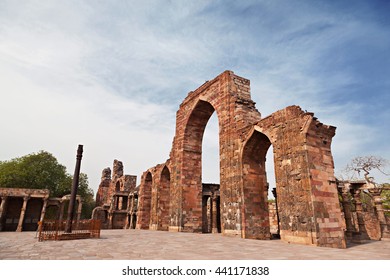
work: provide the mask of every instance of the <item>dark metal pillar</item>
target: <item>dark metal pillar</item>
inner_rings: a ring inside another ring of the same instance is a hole
[[[74,174],[73,179],[71,194],[68,210],[68,216],[65,231],[67,233],[71,233],[72,231],[72,223],[74,214],[77,191],[78,190],[79,178],[81,162],[83,150],[83,145],[79,145],[78,147],[76,159],[76,165]]]

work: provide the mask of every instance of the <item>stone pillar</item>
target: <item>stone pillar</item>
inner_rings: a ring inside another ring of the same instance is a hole
[[[381,239],[386,238],[384,239],[389,239],[390,237],[390,232],[387,224],[386,219],[384,212],[382,200],[381,196],[382,188],[371,188],[369,189],[368,190],[371,195],[372,195],[375,205],[378,218],[379,222],[380,222],[381,234]]]
[[[127,199],[126,214],[126,221],[124,227],[124,229],[128,229],[130,224],[130,211],[131,206],[130,202],[131,202],[130,194]]]
[[[7,196],[3,196],[1,197],[0,212],[0,231],[4,230],[3,229],[3,224],[4,218],[6,214],[6,205],[8,198]]]
[[[41,212],[41,214],[38,226],[38,232],[40,232],[42,225],[45,215],[48,201],[48,197],[45,197],[43,200],[43,206]]]
[[[350,188],[349,184],[345,184],[339,188],[339,193],[341,194],[342,200],[342,204],[344,212],[344,216],[346,223],[346,235],[348,239],[352,238],[354,232],[356,232],[352,221],[351,203],[349,198]]]
[[[134,225],[134,219],[133,215],[134,211],[134,204],[135,202],[134,195],[132,195],[129,200],[130,202],[130,207],[129,211],[130,219],[129,229],[131,229],[135,228]]]
[[[77,217],[76,223],[78,224],[81,218],[82,208],[82,202],[81,198],[78,200],[78,204]]]
[[[356,212],[358,221],[359,234],[355,236],[354,237],[354,241],[357,242],[364,240],[369,240],[369,237],[365,227],[365,225],[363,213],[362,203],[360,195],[361,195],[361,188],[358,186],[352,185],[351,188],[351,194],[353,195]]]
[[[280,227],[278,205],[277,195],[276,188],[273,188],[272,191],[273,194],[275,199],[276,214],[277,220],[277,234],[280,238]]]
[[[113,227],[113,214],[115,207],[116,202],[116,198],[117,197],[113,196],[111,202],[110,208],[108,212],[108,218],[109,220],[108,229],[112,229]]]
[[[24,200],[20,215],[18,226],[16,231],[19,232],[21,232],[22,231],[24,219],[27,206],[28,200],[31,198],[28,196],[23,197]]]
[[[217,195],[214,193],[211,198],[211,202],[212,222],[212,233],[218,233],[217,218]]]

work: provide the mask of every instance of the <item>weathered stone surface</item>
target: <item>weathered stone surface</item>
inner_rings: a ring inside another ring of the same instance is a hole
[[[35,189],[13,188],[0,188],[0,231],[36,231],[38,228],[38,222],[42,222],[44,219],[63,220],[65,203],[69,202],[70,195],[66,195],[61,198],[50,197],[50,191],[46,189]],[[76,196],[77,210],[76,220],[80,220],[82,208],[82,198],[78,195]]]
[[[111,168],[105,168],[102,172],[102,178],[98,190],[96,198],[96,207],[92,214],[92,218],[99,219],[102,223],[102,228],[107,228],[118,229],[122,228],[135,227],[135,221],[134,217],[136,214],[137,210],[134,206],[135,201],[138,197],[136,186],[136,176],[132,175],[124,175],[123,163],[115,159],[113,163],[113,173],[111,178]]]
[[[138,228],[159,229],[159,220],[164,219],[158,205],[163,187],[160,180],[164,165],[169,171],[169,214],[169,231],[203,232],[204,226],[201,171],[202,140],[205,127],[212,114],[216,111],[219,124],[220,160],[220,209],[221,232],[225,235],[238,235],[244,238],[261,239],[269,239],[271,235],[267,197],[268,187],[265,166],[265,157],[269,147],[273,144],[281,238],[289,242],[341,248],[345,248],[344,229],[333,170],[333,161],[330,146],[336,128],[321,124],[311,113],[304,112],[297,106],[291,106],[277,112],[266,118],[262,118],[250,96],[250,80],[239,77],[228,70],[188,94],[176,114],[176,131],[168,163],[151,168],[143,174],[140,189],[139,218],[137,224]]]
[[[96,206],[103,206],[109,200],[108,193],[111,182],[111,170],[108,166],[107,168],[103,169],[102,173],[101,182],[98,188],[98,191],[96,197]]]

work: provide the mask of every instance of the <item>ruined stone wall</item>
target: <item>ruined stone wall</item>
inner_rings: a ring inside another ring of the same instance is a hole
[[[310,171],[309,175],[311,188],[310,191],[314,214],[315,232],[312,236],[314,244],[325,244],[329,247],[344,248],[346,247],[343,224],[344,224],[339,201],[336,180],[334,174],[334,167],[333,158],[331,152],[331,145],[332,139],[335,134],[335,127],[324,125],[313,117],[308,125],[306,125],[303,132],[306,134],[306,140],[307,160]]]
[[[136,187],[136,182],[137,176],[133,175],[124,175],[124,170],[123,163],[115,159],[113,163],[113,172],[111,178],[111,169],[108,167],[103,169],[102,173],[101,182],[98,188],[96,199],[96,207],[105,205],[109,205],[114,194],[119,191],[123,192],[128,192],[133,191]]]
[[[170,231],[181,231],[202,232],[202,226],[201,149],[203,133],[206,125],[213,112],[216,111],[220,128],[220,168],[221,172],[220,179],[221,184],[222,230],[223,234],[241,235],[241,216],[240,212],[241,194],[241,183],[240,156],[238,152],[240,147],[240,131],[260,119],[260,114],[254,106],[254,102],[250,99],[249,80],[237,76],[232,72],[226,71],[213,80],[206,83],[195,91],[190,93],[181,105],[177,113],[176,133],[171,154],[172,169],[171,192],[171,215]]]
[[[105,205],[103,204],[108,204],[110,200],[110,198],[108,195],[109,188],[111,183],[111,169],[109,168],[104,168],[102,172],[101,183],[99,184],[98,191],[96,197],[96,207],[101,206]]]
[[[277,210],[276,203],[274,202],[268,202],[269,214],[270,232],[271,234],[275,235],[279,234],[278,229],[278,225]]]
[[[171,178],[169,168],[169,161],[163,164],[159,164],[154,167],[147,170],[144,174],[141,181],[139,195],[139,207],[140,211],[138,215],[137,224],[137,228],[141,229],[162,230],[168,230],[170,220],[169,218],[170,196],[170,182]]]
[[[312,113],[303,112],[298,106],[291,106],[274,113],[257,124],[258,130],[267,135],[273,145],[276,186],[280,224],[280,234],[283,241],[341,248],[345,248],[345,243],[340,206],[338,199],[337,187],[333,173],[333,161],[330,149],[331,141],[336,129],[319,123]]]
[[[267,198],[267,176],[265,168],[266,153],[273,144],[280,225],[280,233],[283,240],[296,243],[345,248],[345,243],[340,210],[333,172],[333,160],[330,151],[331,140],[334,135],[335,128],[323,125],[314,118],[313,114],[304,112],[297,106],[291,106],[277,112],[262,120],[250,96],[250,81],[237,76],[231,71],[226,71],[189,94],[180,106],[176,116],[176,131],[170,155],[170,182],[169,231],[202,232],[202,187],[201,170],[202,140],[205,127],[212,114],[216,112],[219,124],[220,160],[220,206],[221,232],[225,235],[238,235],[244,238],[270,239],[270,225]],[[139,218],[137,228],[159,228],[158,208],[160,179],[161,166],[156,166],[143,174],[140,190]]]
[[[151,204],[152,196],[152,189],[153,179],[152,174],[150,170],[143,172],[141,177],[141,181],[139,193],[138,212],[137,216],[136,229],[149,229],[150,226],[152,206]]]
[[[96,206],[93,212],[93,217],[102,221],[102,228],[109,229],[107,228],[114,229],[125,228],[129,223],[129,219],[131,204],[131,199],[129,199],[131,194],[133,195],[136,189],[136,182],[137,176],[131,175],[125,175],[124,172],[123,163],[115,159],[113,163],[113,172],[111,177],[111,168],[105,168],[102,173],[102,178],[98,190],[96,198]]]

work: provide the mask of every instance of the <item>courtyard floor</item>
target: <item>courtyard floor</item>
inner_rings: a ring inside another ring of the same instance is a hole
[[[226,237],[219,234],[205,234],[183,233],[141,230],[102,230],[100,239],[92,239],[61,241],[52,241],[38,242],[35,232],[0,232],[0,260],[29,260],[33,259],[44,260],[175,260],[244,260],[248,259],[255,260],[362,260],[390,260],[390,241],[372,241],[362,244],[354,244],[346,249],[336,249],[284,243],[280,240],[266,240],[268,241],[243,239],[236,237]]]

